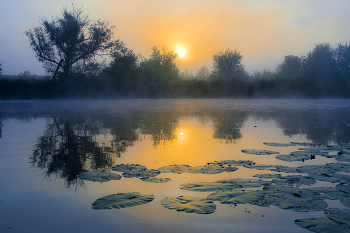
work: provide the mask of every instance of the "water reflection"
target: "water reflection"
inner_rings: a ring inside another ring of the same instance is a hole
[[[228,143],[235,143],[243,137],[241,130],[247,120],[252,117],[257,120],[270,121],[275,121],[286,136],[303,135],[312,142],[325,145],[331,143],[346,143],[350,141],[350,114],[349,107],[341,108],[287,108],[279,106],[263,106],[247,108],[234,105],[234,102],[220,101],[209,103],[205,101],[184,102],[147,102],[143,103],[133,102],[107,102],[110,104],[89,104],[89,101],[70,104],[58,102],[53,108],[52,104],[39,103],[32,103],[12,105],[9,112],[7,104],[2,104],[1,112],[7,112],[6,117],[23,119],[42,118],[47,118],[47,125],[43,135],[39,137],[31,158],[32,165],[43,169],[48,177],[55,175],[65,180],[67,186],[78,185],[76,177],[79,173],[87,171],[109,171],[119,157],[137,142],[150,137],[154,148],[171,141],[178,140],[187,135],[177,135],[175,132],[182,120],[191,118],[204,125],[210,125],[213,131],[212,138]],[[0,122],[0,139],[1,135],[1,120]]]

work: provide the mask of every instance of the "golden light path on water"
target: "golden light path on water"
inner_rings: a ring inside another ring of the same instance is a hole
[[[119,180],[101,184],[88,182],[86,188],[89,192],[86,197],[92,202],[99,198],[110,194],[128,192],[138,192],[155,196],[154,200],[146,205],[124,209],[103,211],[107,218],[116,219],[120,213],[139,224],[154,225],[166,232],[168,228],[176,228],[182,224],[185,228],[194,225],[205,232],[212,228],[229,229],[235,226],[238,232],[276,232],[268,230],[281,228],[286,225],[290,230],[285,232],[303,232],[304,230],[295,225],[293,219],[309,217],[308,213],[297,213],[290,210],[283,210],[273,206],[268,208],[249,205],[244,204],[234,208],[229,205],[224,205],[217,202],[217,210],[211,215],[199,215],[176,212],[163,207],[159,202],[166,197],[176,197],[182,195],[204,197],[213,192],[193,192],[180,189],[181,184],[192,182],[211,182],[223,179],[244,178],[253,179],[255,174],[276,172],[249,169],[239,166],[237,171],[229,173],[211,174],[184,174],[162,173],[157,177],[172,178],[169,183],[148,183],[136,178],[123,178]],[[250,160],[260,164],[276,164],[289,165],[291,164],[276,159],[274,155],[253,155],[241,153],[241,149],[264,149],[269,150],[273,148],[263,145],[264,141],[282,142],[297,141],[308,141],[300,136],[290,137],[284,136],[281,130],[274,121],[264,122],[248,119],[241,130],[242,138],[234,141],[213,138],[213,122],[201,123],[194,119],[182,119],[173,133],[177,137],[169,141],[164,141],[154,148],[151,138],[146,138],[138,141],[116,160],[118,164],[139,164],[145,166],[149,169],[156,169],[163,166],[184,164],[192,166],[202,166],[209,162],[221,160]],[[281,154],[293,151],[297,148],[283,148],[276,148]],[[306,162],[301,165],[309,164]]]

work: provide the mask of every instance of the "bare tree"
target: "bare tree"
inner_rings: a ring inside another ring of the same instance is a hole
[[[73,4],[73,10],[69,11],[67,8],[63,8],[61,18],[54,18],[50,21],[46,19],[41,19],[40,23],[41,27],[36,27],[31,30],[26,31],[25,33],[29,38],[32,49],[34,50],[39,61],[42,62],[47,73],[51,74],[53,79],[55,79],[58,72],[63,72],[63,80],[69,79],[73,65],[80,61],[90,61],[98,55],[105,52],[120,41],[112,41],[112,30],[113,26],[110,26],[108,22],[98,20],[94,21],[90,20],[88,16],[84,16],[81,8],[75,8]]]

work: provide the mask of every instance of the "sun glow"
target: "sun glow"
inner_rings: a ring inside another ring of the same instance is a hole
[[[182,47],[178,47],[180,48],[177,48],[176,53],[180,56],[178,57],[183,58],[185,56],[186,52],[186,50]]]

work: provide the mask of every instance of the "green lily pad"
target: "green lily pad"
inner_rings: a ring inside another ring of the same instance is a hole
[[[104,209],[115,209],[126,208],[140,205],[145,204],[150,202],[154,199],[154,195],[141,195],[140,193],[136,192],[131,192],[127,193],[121,193],[109,195],[98,199],[92,204],[92,208],[97,210]]]
[[[266,193],[264,199],[255,204],[262,205],[262,206],[271,205],[277,206],[282,209],[291,209],[296,212],[319,211],[325,209],[329,205],[325,201],[317,199],[312,191],[305,189],[295,188],[284,186],[271,185],[269,186],[265,186],[262,190]]]
[[[244,150],[240,150],[244,153],[256,155],[264,155],[279,154],[279,152],[267,150],[250,149],[242,149]]]
[[[239,169],[229,164],[228,165],[213,163],[208,163],[208,165],[202,166],[193,167],[188,165],[171,165],[158,168],[158,172],[159,171],[163,173],[175,173],[179,174],[182,173],[203,174],[216,174],[226,172],[233,172]]]
[[[239,161],[233,160],[220,160],[222,161],[218,161],[214,163],[208,163],[211,164],[226,165],[241,166],[248,165],[252,165],[256,164],[255,162],[248,160],[237,160]]]
[[[312,143],[302,142],[304,143],[296,142],[289,142],[293,145],[298,146],[303,146],[307,147],[305,146],[312,147],[318,147],[322,145],[320,144]]]
[[[277,165],[260,164],[252,164],[250,165],[245,165],[243,166],[250,169],[263,170],[267,170],[276,169]]]
[[[208,192],[222,190],[229,190],[241,188],[242,186],[239,185],[235,183],[228,183],[208,182],[191,182],[193,183],[189,183],[181,184],[181,189],[191,191],[204,192]]]
[[[350,231],[350,226],[344,224],[342,225],[331,220],[327,218],[313,218],[309,219],[299,219],[295,220],[295,224],[296,224],[311,231],[319,233],[349,233]]]
[[[350,162],[350,156],[348,155],[339,155],[335,157],[336,160],[342,162]]]
[[[162,173],[178,173],[176,174],[185,173],[193,173],[195,169],[195,168],[188,165],[184,165],[185,164],[181,165],[171,165],[162,167],[157,169],[159,171]]]
[[[313,158],[309,155],[303,155],[305,154],[299,155],[287,154],[283,154],[281,155],[277,155],[276,158],[283,161],[293,162],[298,161],[303,161],[312,159]]]
[[[216,174],[226,172],[233,172],[237,170],[238,170],[238,168],[230,166],[219,165],[215,164],[216,165],[207,165],[203,166],[195,167],[193,172],[191,173],[200,174]]]
[[[327,217],[332,220],[340,223],[350,225],[350,210],[348,209],[339,210],[338,208],[328,208],[330,209],[325,209],[324,212]]]
[[[140,172],[148,169],[144,166],[136,164],[120,164],[118,165],[117,165],[111,168],[114,171],[121,172],[125,173],[123,172]]]
[[[284,176],[277,179],[273,179],[272,182],[278,185],[287,185],[293,187],[293,186],[298,187],[302,185],[312,185],[316,183],[316,181],[314,178],[306,176],[298,175],[293,175],[291,176]]]
[[[142,178],[154,177],[160,174],[161,173],[157,170],[152,169],[148,169],[144,166],[136,164],[120,164],[113,167],[111,168],[112,170],[120,172],[123,172],[123,177],[128,178],[135,178],[133,177],[139,178],[144,177]]]
[[[340,202],[345,206],[349,207],[350,209],[350,197],[344,197],[340,199]]]
[[[211,201],[203,198],[190,196],[180,196],[176,198],[166,198],[161,201],[161,205],[162,205],[167,208],[185,212],[188,213],[205,214],[209,214],[214,212],[216,208],[216,205]]]
[[[120,175],[112,173],[102,172],[83,172],[85,173],[80,173],[78,176],[79,179],[90,181],[99,182],[107,182],[111,180],[120,180],[122,177]]]
[[[348,194],[341,192],[338,190],[334,188],[330,187],[314,187],[306,189],[313,192],[316,199],[323,200],[329,199],[330,200],[336,200],[342,198]]]
[[[349,193],[350,195],[350,185],[345,185],[337,184],[335,187],[336,189],[342,192]]]
[[[190,191],[197,191],[204,192],[217,191],[230,190],[242,188],[261,187],[268,184],[272,184],[271,183],[270,181],[266,181],[254,179],[229,179],[225,180],[221,180],[213,182],[196,182],[181,184],[181,189],[187,190]]]
[[[156,170],[152,169],[148,170],[140,171],[133,171],[125,172],[121,175],[126,178],[135,178],[133,177],[140,178],[145,178],[154,177],[160,174],[160,172]]]
[[[261,199],[265,197],[265,192],[258,190],[229,190],[227,191],[218,191],[215,193],[211,194],[207,196],[207,199],[215,201],[220,201],[220,203],[225,204],[244,204],[256,202]]]
[[[280,147],[284,147],[295,146],[294,144],[288,143],[279,143],[269,142],[265,142],[262,144],[269,146]]]
[[[287,173],[299,173],[295,167],[292,167],[280,165],[276,165],[275,167],[270,169],[272,171],[282,172]]]
[[[271,179],[280,178],[281,176],[281,174],[274,174],[267,173],[263,174],[257,174],[252,177],[256,177],[262,179]]]
[[[169,178],[163,178],[153,177],[149,177],[147,178],[141,178],[141,180],[146,182],[161,183],[166,183],[172,180]]]

